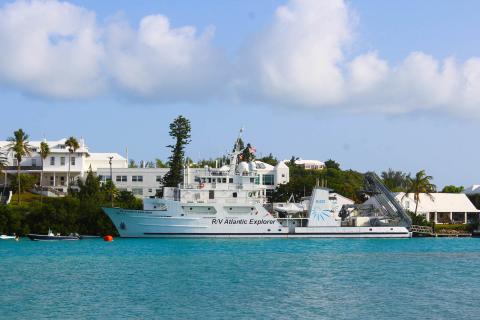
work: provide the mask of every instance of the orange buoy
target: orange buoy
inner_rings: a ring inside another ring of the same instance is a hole
[[[113,241],[113,237],[111,235],[107,235],[103,237],[104,241],[110,242]]]

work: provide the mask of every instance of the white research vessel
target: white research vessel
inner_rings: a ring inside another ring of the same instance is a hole
[[[410,224],[409,218],[388,191],[386,196],[379,192],[375,192],[381,204],[387,207],[384,213],[368,210],[359,206],[343,206],[340,211],[329,189],[317,187],[313,190],[309,207],[303,216],[285,216],[281,218],[266,209],[265,187],[255,183],[257,176],[254,163],[239,162],[240,150],[237,143],[235,149],[230,156],[230,164],[217,169],[205,168],[204,173],[196,176],[193,184],[188,184],[189,167],[184,170],[184,183],[177,188],[164,187],[162,198],[144,198],[143,210],[134,210],[104,207],[104,211],[109,217],[122,237],[293,237],[349,237],[372,238],[405,238],[412,236],[408,228]]]

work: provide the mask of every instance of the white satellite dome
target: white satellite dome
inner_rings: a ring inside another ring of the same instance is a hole
[[[240,162],[237,167],[237,172],[241,173],[248,172],[246,173],[250,172],[250,168],[248,163],[246,162]]]

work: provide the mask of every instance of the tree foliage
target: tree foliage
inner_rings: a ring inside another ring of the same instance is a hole
[[[265,156],[258,159],[258,160],[271,165],[274,166],[276,166],[278,163],[278,161],[276,157],[275,158],[271,152],[268,156]]]
[[[19,130],[14,131],[14,136],[7,139],[9,142],[8,146],[8,150],[14,153],[14,156],[17,161],[17,190],[21,190],[21,179],[20,170],[21,162],[24,156],[29,156],[30,154],[29,136],[21,129],[17,129]],[[20,204],[20,194],[19,192],[17,200],[18,204]]]
[[[170,187],[177,187],[181,183],[183,179],[182,174],[184,163],[184,149],[186,145],[190,142],[190,132],[191,130],[190,121],[184,117],[180,115],[170,124],[170,130],[169,135],[175,140],[175,144],[166,146],[172,150],[172,152],[169,158],[169,164],[170,170],[165,176],[163,180],[165,186]]]
[[[74,232],[82,234],[117,234],[115,229],[109,218],[103,213],[101,206],[110,206],[110,198],[111,190],[108,184],[101,185],[100,180],[89,170],[85,181],[79,181],[79,191],[62,198],[45,198],[42,204],[39,200],[34,200],[17,205],[0,206],[0,233],[7,234],[16,233],[22,235],[30,233],[38,233],[45,234],[49,228],[56,232],[67,234]],[[135,198],[130,191],[115,192],[114,206],[130,209],[141,209],[142,205],[141,199]]]
[[[383,181],[383,182],[388,189],[393,192],[398,192],[405,191],[406,187],[407,187],[408,179],[407,180],[408,175],[405,173],[401,171],[396,171],[392,169],[389,168],[388,171],[384,171],[381,173],[381,177]]]
[[[415,203],[416,204],[414,213],[417,214],[418,204],[420,201],[420,194],[424,193],[428,196],[433,200],[432,192],[435,192],[436,186],[432,183],[433,177],[426,174],[424,170],[420,170],[422,171],[417,172],[414,178],[407,176],[407,183],[404,197],[408,197],[409,194],[413,194]]]
[[[444,193],[460,193],[464,191],[464,187],[462,186],[448,185],[444,187],[441,192]]]
[[[336,192],[357,202],[362,202],[364,199],[360,192],[363,188],[363,174],[352,170],[347,170],[343,171],[335,168],[327,168],[324,170],[307,170],[299,166],[290,166],[290,181],[286,184],[279,185],[273,195],[273,201],[286,201],[293,194],[298,199],[304,196],[310,196],[313,189],[317,183],[325,182],[327,187],[332,189]]]
[[[329,169],[335,169],[340,170],[340,164],[337,162],[331,159],[330,159],[325,162],[325,167]]]
[[[20,185],[20,193],[23,193],[30,190],[34,187],[37,182],[37,178],[33,175],[29,174],[20,174],[20,184],[16,183],[18,184],[13,184],[11,187],[13,193],[19,193],[19,185]],[[18,176],[17,179],[18,181]]]

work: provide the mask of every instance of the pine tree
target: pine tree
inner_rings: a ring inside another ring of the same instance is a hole
[[[170,170],[165,176],[163,180],[164,185],[168,187],[176,187],[183,181],[182,174],[183,167],[184,161],[184,149],[186,145],[190,142],[190,132],[191,130],[190,121],[184,117],[180,115],[170,124],[170,130],[169,134],[175,141],[174,145],[166,146],[172,150],[172,154],[169,158],[169,162]]]

